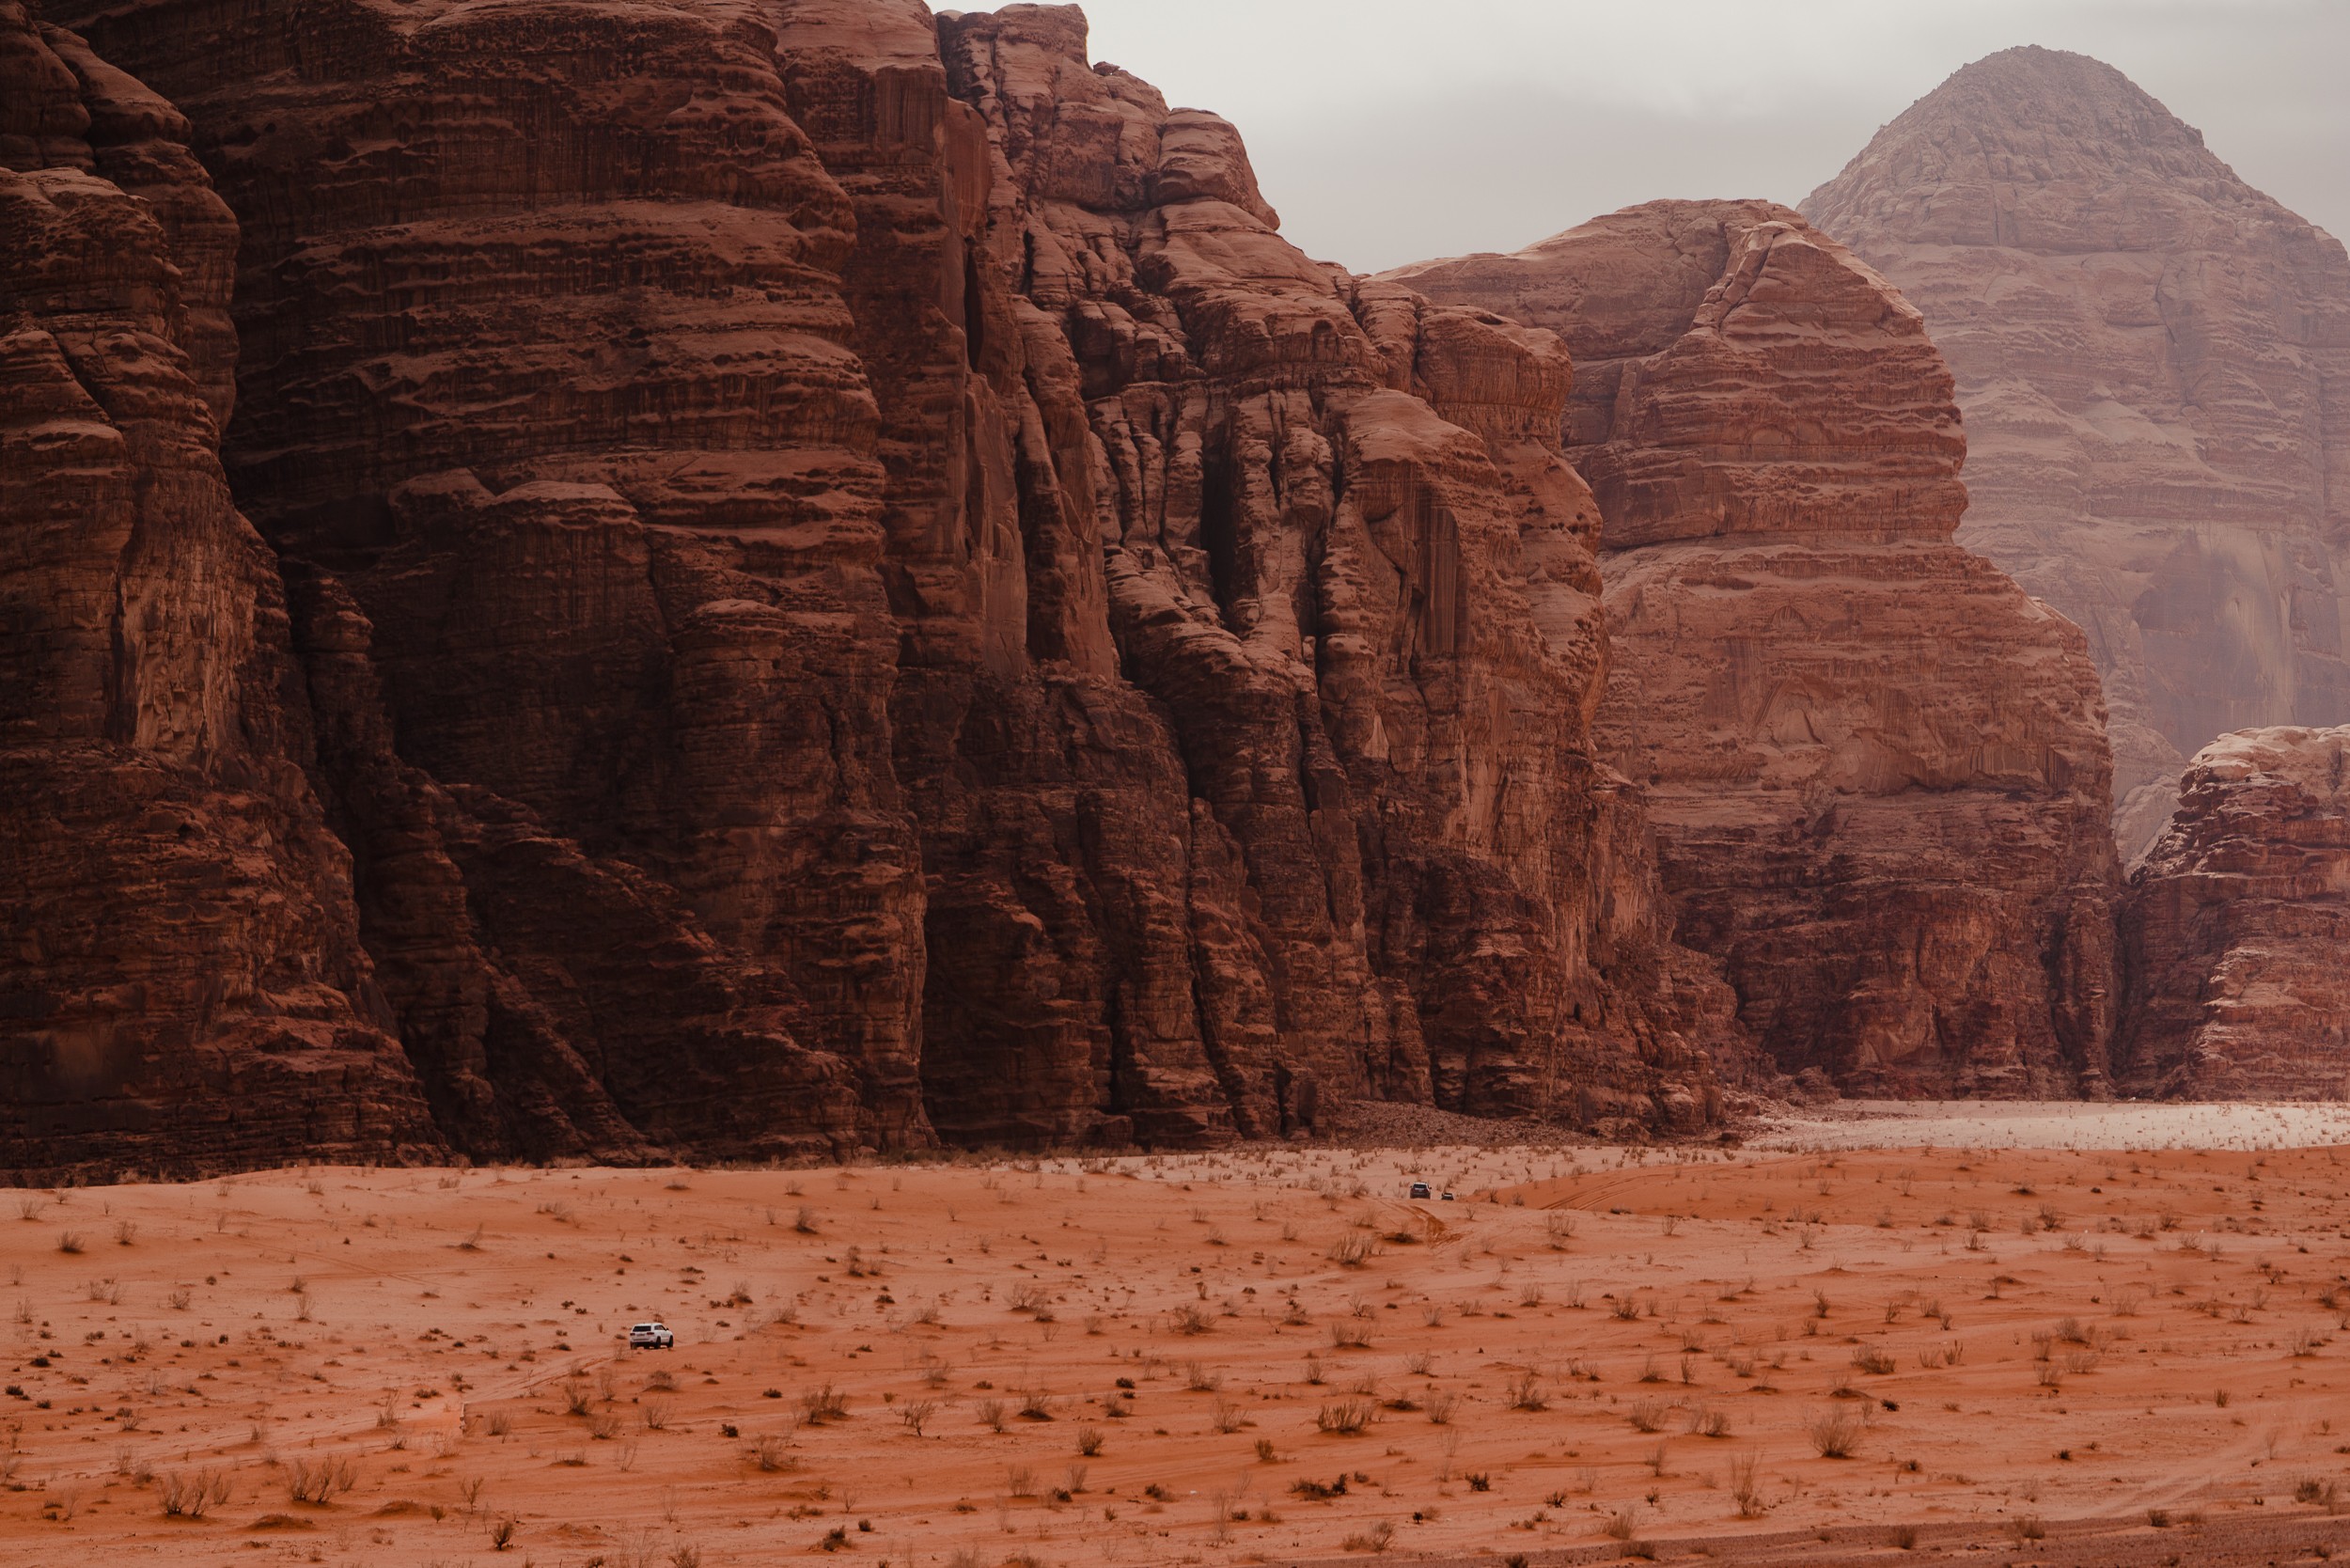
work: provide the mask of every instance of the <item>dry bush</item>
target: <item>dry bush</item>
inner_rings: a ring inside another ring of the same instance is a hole
[[[1351,1396],[1338,1401],[1323,1404],[1316,1415],[1315,1423],[1318,1430],[1325,1434],[1355,1436],[1365,1431],[1376,1418],[1376,1407],[1370,1399]]]
[[[797,1403],[803,1423],[812,1425],[846,1419],[847,1395],[829,1381],[800,1394]]]
[[[999,1434],[1005,1430],[1007,1412],[1005,1403],[999,1399],[990,1398],[977,1403],[974,1407],[974,1413],[979,1423],[988,1427]]]
[[[777,1473],[792,1466],[784,1438],[773,1435],[758,1437],[752,1446],[751,1456],[758,1469],[764,1473]]]
[[[1890,1374],[1895,1369],[1895,1357],[1888,1351],[1878,1346],[1865,1345],[1854,1351],[1850,1363],[1856,1371],[1874,1375]]]
[[[1528,1369],[1514,1378],[1509,1387],[1510,1408],[1529,1411],[1542,1411],[1547,1407],[1548,1397],[1538,1374]]]
[[[1829,1411],[1813,1419],[1809,1428],[1810,1441],[1822,1458],[1842,1459],[1852,1456],[1865,1434],[1864,1424],[1859,1418],[1846,1411]]]
[[[924,1425],[937,1410],[937,1401],[924,1399],[908,1402],[898,1407],[898,1419],[916,1437],[922,1436]]]
[[[1653,1434],[1662,1430],[1668,1407],[1661,1401],[1648,1399],[1635,1402],[1627,1412],[1627,1418],[1635,1429],[1645,1434]]]
[[[1733,1456],[1730,1467],[1731,1490],[1740,1518],[1747,1519],[1759,1518],[1768,1510],[1761,1496],[1758,1454],[1749,1452]]]
[[[205,1468],[189,1477],[176,1472],[164,1477],[160,1494],[161,1511],[167,1516],[202,1519],[212,1507],[226,1504],[229,1499],[231,1484],[229,1474]]]
[[[1077,1452],[1087,1457],[1095,1457],[1101,1453],[1105,1438],[1101,1429],[1088,1425],[1078,1427],[1075,1435]]]
[[[1360,1320],[1348,1319],[1333,1321],[1329,1326],[1329,1336],[1332,1346],[1339,1349],[1361,1349],[1370,1346],[1371,1332],[1369,1324]]]
[[[290,1497],[294,1502],[323,1506],[337,1495],[352,1490],[357,1479],[355,1467],[349,1459],[325,1458],[315,1461],[297,1459],[288,1468],[286,1481]]]

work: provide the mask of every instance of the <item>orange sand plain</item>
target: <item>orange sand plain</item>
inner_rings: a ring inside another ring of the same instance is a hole
[[[0,1307],[8,1309],[0,1561],[559,1565],[1270,1563],[1322,1560],[1599,1561],[1628,1554],[1758,1561],[2278,1561],[2350,1549],[2350,1355],[2344,1152],[1860,1151],[1806,1154],[1562,1149],[1407,1152],[1284,1150],[1180,1157],[780,1170],[291,1170],[209,1183],[0,1195]],[[674,1352],[626,1352],[625,1325],[655,1316],[678,1332]],[[1405,1201],[1411,1174],[1455,1184],[1463,1201]]]

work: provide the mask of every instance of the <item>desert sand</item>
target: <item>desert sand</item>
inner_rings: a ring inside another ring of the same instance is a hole
[[[2270,1562],[2350,1547],[2350,1419],[2343,1150],[2184,1146],[2304,1123],[2281,1107],[2112,1107],[2145,1137],[2134,1149],[1987,1147],[2035,1124],[2044,1145],[2100,1121],[2027,1107],[1820,1119],[1770,1136],[1890,1142],[1877,1148],[1250,1149],[1216,1154],[774,1169],[297,1169],[204,1183],[26,1191],[0,1200],[8,1362],[0,1562],[706,1564],[811,1560],[871,1565],[1607,1560]],[[656,1317],[677,1331],[672,1352],[627,1351],[626,1326]],[[1982,1148],[1923,1147],[1954,1121],[1984,1129]],[[1457,1199],[1406,1200],[1416,1176]]]

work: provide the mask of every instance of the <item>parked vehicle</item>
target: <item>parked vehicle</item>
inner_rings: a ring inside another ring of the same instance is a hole
[[[632,1348],[668,1349],[674,1348],[674,1334],[659,1321],[633,1325],[628,1333],[628,1343]]]
[[[1414,1200],[1426,1200],[1432,1198],[1432,1190],[1430,1184],[1424,1182],[1415,1182],[1410,1184],[1409,1197]]]

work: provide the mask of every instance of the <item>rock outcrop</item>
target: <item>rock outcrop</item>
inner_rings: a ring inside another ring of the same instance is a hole
[[[2350,583],[2341,558],[2350,529],[2350,261],[2339,243],[2246,184],[2183,123],[2113,69],[2077,55],[2022,47],[1970,64],[1881,131],[1863,152],[1803,205],[1809,217],[1888,275],[1920,310],[1955,374],[1967,431],[1972,507],[1958,536],[2084,628],[2105,682],[2116,766],[2116,832],[2125,855],[2137,855],[2163,829],[2186,758],[2222,732],[2261,725],[2336,723],[2350,717]]]
[[[1597,494],[1614,663],[1595,732],[1606,759],[1645,787],[1683,941],[1724,959],[1747,1029],[1786,1073],[1823,1068],[1848,1091],[1900,1095],[2095,1093],[2103,1090],[2112,1010],[2114,852],[2106,829],[2109,766],[2096,678],[2077,630],[1950,539],[1967,500],[1959,474],[1966,449],[1947,372],[1916,311],[1872,272],[1791,211],[1760,202],[1659,202],[1612,214],[1518,253],[1424,263],[1391,275],[1440,302],[1480,306],[1563,336],[1578,370],[1564,429],[1568,453]]]
[[[95,57],[73,33],[37,24],[15,0],[0,0],[0,1168],[34,1180],[93,1170],[174,1170],[193,1148],[224,1164],[306,1154],[372,1160],[428,1152],[440,1144],[412,1069],[374,996],[350,900],[350,866],[301,770],[307,730],[274,561],[232,502],[216,453],[218,425],[229,413],[235,341],[226,315],[238,230],[187,148],[188,123],[165,102]]]
[[[1700,1125],[1716,1108],[1714,1054],[1740,1060],[1729,993],[1709,963],[1673,945],[1637,795],[1588,744],[1606,664],[1593,507],[1557,444],[1571,368],[1555,337],[1311,263],[1279,239],[1232,128],[1088,57],[1074,7],[934,19],[918,0],[720,0],[717,4],[343,0],[224,12],[185,0],[67,4],[51,10],[176,102],[243,235],[232,311],[243,343],[224,453],[230,487],[279,559],[254,550],[249,598],[290,612],[287,724],[351,889],[321,916],[447,1148],[473,1155],[786,1155],[929,1141],[1189,1143],[1310,1130],[1337,1100],[1371,1096],[1643,1125]]]
[[[2350,729],[2278,727],[2227,735],[2202,750],[2184,775],[2177,814],[2131,877],[2122,924],[2129,1001],[2115,1049],[2116,1081],[2129,1092],[2194,1098],[2350,1098]]]

